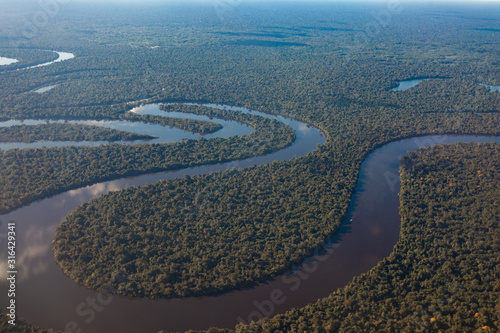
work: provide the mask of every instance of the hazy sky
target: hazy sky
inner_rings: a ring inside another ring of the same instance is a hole
[[[132,2],[137,3],[151,2],[166,3],[182,3],[188,2],[209,3],[220,2],[226,4],[239,4],[247,2],[263,2],[267,3],[274,2],[292,2],[289,0],[60,0],[58,1],[76,2],[85,3],[96,2],[103,3],[101,2],[120,3],[128,3]],[[472,3],[479,2],[498,2],[500,5],[500,0],[429,0],[425,1],[419,0],[400,0],[400,2],[418,2],[422,3],[429,2],[468,2]],[[302,0],[304,2],[324,2],[328,3],[343,2],[352,2],[356,1],[361,2],[377,2],[386,3],[390,0],[320,0]],[[293,2],[301,1],[301,0],[293,0]]]
[[[55,4],[62,6],[73,3],[104,4],[156,4],[189,3],[187,4],[200,3],[211,5],[234,6],[255,3],[276,3],[299,2],[307,3],[312,5],[315,3],[339,3],[364,2],[386,4],[390,2],[398,0],[0,0],[0,15],[2,11],[8,12],[15,11],[27,11],[37,9],[44,3],[50,7]],[[500,0],[399,0],[403,4],[412,2],[422,4],[451,3],[496,3],[500,6]]]
[[[292,2],[289,0],[2,0],[3,6],[7,5],[11,5],[31,3],[45,3],[58,2],[59,4],[74,3],[96,3],[94,2],[102,3],[106,2],[119,4],[120,3],[143,3],[147,2],[168,3],[182,3],[191,2],[205,3],[209,4],[219,2],[230,5],[231,4],[238,4],[256,2],[263,2],[267,3],[274,2]],[[430,1],[414,0],[400,0],[400,2],[468,2],[472,3],[483,2],[498,2],[500,5],[500,0],[434,0]],[[362,2],[379,2],[386,3],[392,0],[302,0],[302,2],[324,2],[328,3],[343,2],[351,2],[355,1]],[[295,2],[300,0],[292,0]]]

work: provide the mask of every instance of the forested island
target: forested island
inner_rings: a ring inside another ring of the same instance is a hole
[[[306,156],[246,169],[173,180],[109,194],[88,202],[70,214],[59,228],[53,244],[55,259],[71,279],[99,291],[113,269],[128,278],[115,285],[118,294],[135,297],[164,298],[209,295],[252,286],[276,276],[312,254],[315,247],[340,229],[358,179],[361,162],[376,148],[393,140],[429,134],[475,134],[500,135],[500,94],[480,84],[499,85],[497,21],[499,10],[494,4],[468,5],[437,4],[430,6],[409,3],[389,13],[390,20],[381,24],[372,14],[389,10],[385,4],[261,4],[255,7],[247,3],[222,13],[210,6],[87,6],[78,3],[68,4],[55,21],[29,39],[22,37],[23,22],[15,20],[16,15],[0,14],[0,56],[15,58],[21,62],[0,68],[0,119],[98,119],[139,121],[178,127],[201,133],[217,131],[218,125],[134,114],[128,111],[142,103],[165,103],[165,110],[191,112],[242,121],[256,130],[243,138],[185,140],[177,143],[29,149],[11,149],[0,153],[0,210],[2,214],[63,191],[111,179],[245,158],[269,153],[292,145],[297,134],[282,123],[259,117],[189,105],[172,106],[167,103],[189,102],[234,105],[295,118],[323,130],[328,141]],[[317,303],[247,326],[238,326],[239,331],[381,331],[446,330],[452,332],[498,330],[498,283],[493,280],[498,254],[494,221],[499,176],[491,167],[498,164],[497,145],[456,145],[413,152],[402,163],[401,238],[392,255],[372,270]],[[57,58],[48,48],[75,53],[75,59],[35,69],[14,70]],[[399,81],[433,77],[406,91],[389,92]],[[59,84],[44,94],[31,93],[35,88]],[[7,330],[30,331],[28,323]]]
[[[205,134],[214,133],[222,128],[222,125],[214,122],[208,121],[184,118],[178,118],[168,117],[168,112],[165,116],[149,115],[143,115],[131,112],[128,112],[120,116],[121,119],[131,121],[139,121],[147,123],[156,124],[173,127],[196,133]],[[171,106],[167,111],[189,113],[193,114],[208,115],[210,114],[210,108],[205,108],[200,106],[182,105],[175,104],[175,106]],[[221,114],[212,113],[212,116],[217,117],[221,117]],[[199,111],[201,107],[205,111]],[[159,106],[163,108],[163,105]]]
[[[0,182],[3,190],[0,194],[0,212],[6,212],[33,201],[70,189],[101,181],[146,173],[177,169],[185,167],[216,163],[247,158],[256,155],[268,154],[291,145],[295,139],[295,133],[291,128],[276,120],[238,112],[230,112],[198,106],[189,108],[187,113],[199,108],[198,113],[235,120],[249,124],[255,129],[251,134],[241,137],[235,136],[225,139],[221,138],[190,140],[168,144],[140,144],[131,146],[116,144],[94,147],[71,147],[28,149],[11,149],[0,152]],[[151,116],[155,123],[161,116]]]
[[[391,255],[367,273],[356,278],[348,285],[314,304],[247,326],[238,326],[236,332],[304,332],[309,331],[334,332],[497,332],[500,328],[500,282],[498,278],[500,235],[498,212],[500,193],[500,145],[487,143],[479,144],[461,144],[441,145],[414,151],[402,159],[400,171],[401,182],[400,201],[400,213],[402,221],[400,239]]]
[[[30,143],[38,141],[121,141],[144,140],[153,139],[154,137],[147,135],[137,133],[133,133],[96,126],[76,124],[72,124],[50,123],[52,124],[26,125],[16,125],[8,127],[0,127],[0,142],[17,142]]]
[[[400,212],[402,219],[401,237],[392,254],[369,272],[354,279],[350,284],[317,303],[247,326],[237,326],[236,332],[303,332],[312,330],[343,332],[391,331],[466,332],[480,330],[487,332],[496,332],[500,326],[498,311],[500,287],[495,268],[500,265],[498,254],[500,250],[497,209],[500,185],[500,174],[497,166],[500,161],[500,144],[461,144],[443,145],[413,151],[402,159],[400,171],[401,182],[400,203]],[[206,332],[231,332],[227,330],[213,329]],[[32,332],[47,332],[42,329]]]

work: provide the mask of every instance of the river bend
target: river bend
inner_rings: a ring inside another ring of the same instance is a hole
[[[313,127],[286,119],[297,132],[297,140],[292,146],[272,154],[240,161],[126,178],[97,184],[68,192],[43,200],[0,217],[1,222],[17,221],[20,253],[18,259],[21,264],[18,285],[19,314],[31,322],[43,327],[64,330],[67,325],[76,325],[84,332],[156,332],[160,330],[182,331],[190,329],[205,329],[212,326],[232,328],[239,321],[257,320],[264,315],[272,315],[313,302],[348,283],[352,278],[369,270],[390,253],[399,238],[400,224],[398,213],[399,180],[398,175],[399,160],[406,152],[417,148],[436,144],[473,141],[478,142],[500,142],[499,137],[453,136],[427,136],[407,139],[387,144],[371,153],[362,164],[356,192],[350,206],[348,217],[338,234],[327,247],[326,253],[305,261],[301,269],[250,289],[232,292],[220,296],[164,300],[131,299],[115,296],[109,298],[77,285],[64,275],[54,261],[51,244],[56,228],[68,213],[86,201],[107,192],[172,178],[181,177],[185,174],[196,175],[235,167],[239,168],[302,156],[324,141],[319,131]],[[92,311],[88,304],[89,298],[103,301],[102,311]],[[276,291],[283,293],[284,302],[266,307]]]
[[[427,136],[407,139],[387,144],[377,149],[366,158],[361,167],[359,179],[347,218],[338,233],[318,256],[305,260],[302,266],[273,280],[250,289],[231,292],[220,296],[164,300],[131,299],[117,296],[108,297],[77,285],[64,274],[54,261],[51,243],[57,227],[68,214],[84,202],[108,192],[188,175],[198,175],[236,167],[240,168],[304,156],[326,140],[318,129],[307,124],[279,116],[273,116],[243,108],[206,104],[206,106],[239,111],[276,119],[292,127],[296,132],[296,140],[291,146],[271,154],[238,161],[124,178],[100,183],[66,192],[31,204],[0,217],[0,245],[7,247],[5,239],[8,221],[16,221],[18,277],[16,291],[17,315],[40,327],[72,332],[136,332],[181,331],[214,327],[233,328],[238,321],[256,320],[308,304],[328,295],[336,289],[346,285],[352,278],[369,270],[390,253],[399,238],[400,224],[398,213],[399,178],[398,174],[399,160],[407,151],[435,144],[472,141],[477,142],[500,142],[499,137],[455,136]],[[159,136],[154,143],[173,142],[192,137],[193,133],[151,124],[101,121],[75,122]],[[66,145],[101,145],[107,142],[55,142],[45,141],[31,144],[0,144],[0,149],[20,148],[55,147]],[[213,138],[249,134],[252,129],[248,126],[228,121],[222,130],[214,133]],[[164,115],[155,103],[132,109],[137,113]],[[73,58],[74,54],[58,52],[59,59],[23,69],[41,67]],[[0,123],[0,127],[21,124],[34,125],[41,121],[28,120],[21,122],[12,121]],[[0,273],[7,272],[5,250],[0,252]],[[5,276],[0,276],[0,294],[7,295],[7,286]],[[393,90],[404,90],[421,82],[415,80]],[[174,116],[206,120],[204,117],[168,114]],[[273,301],[277,291],[281,294],[278,302]],[[135,144],[140,142],[119,142],[123,144]]]
[[[186,174],[196,175],[235,168],[240,168],[305,156],[327,140],[319,129],[304,123],[280,116],[271,115],[243,108],[210,104],[204,104],[205,106],[242,112],[278,120],[293,128],[296,133],[296,140],[291,146],[270,154],[232,162],[203,166],[126,178],[100,183],[66,192],[31,204],[0,217],[0,235],[7,233],[7,222],[16,221],[17,256],[16,261],[18,272],[16,299],[19,315],[34,324],[66,331],[74,323],[85,332],[155,332],[163,328],[180,330],[211,325],[213,317],[209,315],[213,309],[213,302],[224,302],[217,307],[221,312],[228,305],[226,302],[234,298],[239,292],[230,293],[219,297],[212,297],[165,300],[135,300],[114,296],[103,312],[88,323],[85,302],[101,295],[93,291],[77,285],[64,274],[54,261],[51,243],[57,227],[70,212],[85,202],[100,195],[132,186],[143,185],[161,180],[182,177]],[[156,125],[134,123],[133,131],[138,133],[162,136],[157,140],[179,141],[190,133],[183,131],[181,136],[175,134],[173,140],[169,133],[179,130]],[[252,128],[243,124],[216,119],[210,119],[217,122],[222,121],[225,128],[213,134],[215,136],[245,135],[251,132]],[[206,120],[203,116],[169,113],[159,110],[158,104],[149,104],[132,109],[136,113],[187,117]],[[126,130],[130,122],[90,122],[90,124]],[[0,252],[1,273],[7,272],[5,252]],[[228,317],[221,326],[234,326],[235,317]],[[6,294],[5,276],[1,276],[0,293]],[[204,319],[192,321],[192,311],[206,317]],[[59,146],[59,143],[40,142],[29,145],[44,145]],[[23,123],[31,125],[39,123],[33,119]],[[18,124],[15,120],[3,126]],[[16,148],[23,148],[22,144],[16,143]],[[102,144],[98,142],[89,145]]]

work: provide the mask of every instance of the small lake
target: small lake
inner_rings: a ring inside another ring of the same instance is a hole
[[[399,83],[397,87],[391,88],[390,91],[402,91],[407,90],[414,87],[420,83],[421,82],[431,79],[432,78],[423,78],[421,79],[412,79],[400,81],[397,83]],[[496,86],[485,84],[480,83],[480,85],[490,88],[490,92],[500,91],[500,86]]]
[[[421,82],[430,79],[428,78],[424,78],[420,79],[412,79],[400,81],[398,86],[391,89],[389,90],[392,91],[402,91],[410,89],[410,88],[414,87]]]
[[[490,90],[490,92],[500,92],[500,84],[499,86],[495,86],[486,84],[481,84],[481,85],[489,88]]]
[[[8,58],[4,57],[0,57],[0,66],[3,65],[8,65],[18,62],[18,60],[16,59]]]
[[[49,91],[58,86],[59,85],[49,85],[51,86],[47,86],[34,90],[32,91],[39,94],[42,94]]]

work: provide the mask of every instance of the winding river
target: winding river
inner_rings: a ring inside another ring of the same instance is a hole
[[[29,69],[47,66],[55,63],[65,61],[71,59],[72,59],[76,56],[74,54],[66,52],[52,51],[50,51],[58,54],[58,58],[52,61],[32,66],[31,66],[24,68],[20,68],[23,69]]]
[[[326,140],[317,128],[288,118],[269,115],[241,108],[209,104],[210,107],[225,108],[277,119],[292,127],[297,133],[294,145],[274,153],[243,160],[125,178],[96,184],[67,192],[36,202],[0,217],[0,245],[6,248],[6,222],[16,221],[18,274],[16,293],[17,314],[32,323],[44,327],[70,332],[156,332],[160,330],[181,331],[192,329],[205,329],[212,326],[233,328],[238,321],[246,322],[283,312],[294,307],[300,307],[326,296],[336,289],[345,285],[354,277],[367,271],[388,255],[399,238],[400,224],[398,213],[399,179],[398,175],[399,159],[410,150],[435,144],[470,141],[480,142],[491,141],[500,143],[499,137],[451,136],[427,136],[392,142],[377,149],[368,156],[362,165],[356,191],[350,206],[348,216],[340,231],[318,256],[309,259],[289,273],[251,289],[236,291],[218,296],[167,300],[147,300],[103,295],[77,285],[62,273],[54,261],[51,243],[57,227],[66,215],[84,202],[108,192],[168,179],[234,168],[240,168],[304,156]],[[155,125],[120,122],[89,122],[95,125],[160,136],[157,140],[176,141],[189,136],[187,132],[168,135],[177,130]],[[224,123],[228,135],[243,135],[252,130],[247,125]],[[154,103],[134,109],[135,113],[163,114]],[[6,272],[5,251],[0,250],[0,272]],[[1,276],[0,293],[5,296],[7,288],[5,276]],[[62,143],[45,142],[41,145],[58,146]],[[86,145],[104,144],[100,143],[78,143]],[[274,297],[278,293],[282,296]]]
[[[217,137],[222,138],[228,138],[235,135],[241,136],[249,134],[254,130],[250,126],[238,122],[215,118],[211,120],[208,116],[204,116],[175,112],[168,112],[169,117],[211,121],[222,125],[224,127],[215,133],[204,135],[190,132],[176,128],[140,122],[124,121],[118,120],[114,121],[104,120],[11,120],[0,122],[0,127],[8,127],[16,125],[31,125],[59,123],[90,125],[103,127],[130,132],[135,132],[157,137],[157,138],[149,140],[123,141],[116,141],[113,143],[124,144],[128,144],[149,143],[153,144],[177,142],[186,139],[197,139],[201,137],[208,139]],[[31,143],[20,143],[16,142],[8,143],[0,143],[0,150],[5,150],[13,148],[17,148],[21,149],[26,148],[54,147],[71,146],[88,146],[93,147],[110,143],[103,141],[83,141],[79,142],[71,141],[39,141]],[[159,104],[151,104],[138,107],[130,111],[142,114],[161,115],[165,116],[167,113],[158,109]]]
[[[409,150],[434,144],[468,141],[500,141],[497,137],[447,136],[428,136],[398,141],[386,145],[372,152],[363,164],[355,196],[351,204],[349,215],[341,231],[326,248],[325,253],[306,261],[301,268],[251,289],[232,292],[220,296],[165,300],[130,299],[116,296],[107,297],[77,285],[64,275],[54,261],[51,244],[56,228],[67,214],[86,201],[105,193],[125,188],[183,176],[185,174],[196,175],[235,167],[239,168],[302,156],[313,150],[326,140],[318,129],[297,121],[278,116],[273,116],[235,107],[208,105],[212,107],[229,108],[278,119],[289,125],[297,131],[297,140],[292,146],[272,154],[233,162],[125,178],[101,183],[67,192],[32,204],[0,217],[4,234],[6,222],[16,221],[18,238],[18,265],[17,298],[19,315],[35,324],[60,330],[90,332],[156,332],[162,329],[177,331],[192,329],[205,329],[212,326],[233,328],[238,321],[257,320],[264,316],[283,312],[293,307],[303,306],[329,294],[336,289],[345,285],[355,276],[367,271],[388,255],[399,238],[398,193],[399,189],[398,174],[399,158]],[[161,114],[156,105],[146,105],[134,111]],[[281,293],[280,302],[271,302],[276,291]],[[3,283],[1,293],[8,287]]]
[[[31,69],[51,65],[55,63],[72,59],[76,56],[72,53],[55,51],[50,51],[48,52],[53,52],[57,54],[58,58],[52,61],[47,62],[31,66],[24,67],[16,69],[17,71]],[[0,57],[0,66],[14,64],[12,63],[16,63],[19,61],[16,59],[8,58],[4,57]]]
[[[56,228],[67,214],[86,201],[105,193],[133,186],[143,185],[165,179],[180,177],[186,174],[194,175],[235,168],[241,168],[303,156],[316,148],[318,144],[324,143],[326,139],[318,129],[307,124],[280,116],[274,116],[243,108],[206,104],[206,106],[233,110],[276,119],[293,128],[296,132],[296,140],[291,146],[271,154],[233,162],[125,178],[98,184],[70,191],[39,201],[0,217],[0,233],[5,234],[8,221],[17,221],[17,264],[19,273],[17,283],[16,301],[19,305],[18,315],[37,325],[70,331],[69,327],[75,322],[85,332],[101,332],[118,331],[123,332],[156,331],[164,327],[171,329],[187,329],[191,327],[190,311],[208,314],[205,310],[213,307],[212,302],[222,300],[223,304],[218,307],[222,312],[227,300],[234,298],[237,293],[228,294],[224,296],[194,299],[154,301],[150,300],[132,300],[115,296],[102,313],[89,323],[85,321],[88,317],[85,313],[86,307],[78,307],[89,299],[98,297],[97,293],[77,285],[65,276],[54,261],[51,243]],[[168,142],[188,136],[188,132],[182,131],[181,136],[168,134],[179,130],[156,125],[121,122],[89,122],[103,126],[113,125],[117,129],[127,130],[141,133],[162,136],[156,140]],[[249,133],[252,129],[245,125],[234,122],[223,121],[226,128],[212,134],[225,137]],[[155,103],[131,110],[138,113],[165,115]],[[41,143],[25,144],[15,143],[16,148],[37,146]],[[7,272],[5,251],[3,254],[1,272]],[[5,294],[7,286],[3,275],[0,293]],[[211,319],[199,320],[200,328],[210,324]],[[169,112],[168,116],[187,117],[184,113],[178,114]],[[224,326],[232,325],[236,319],[225,321]],[[40,121],[31,120],[22,122],[28,124],[35,124]],[[191,115],[190,118],[203,119],[208,117]],[[181,316],[185,319],[173,326],[169,324],[178,321]],[[123,318],[130,318],[130,322],[123,321]],[[12,126],[18,122],[10,121]],[[80,144],[99,144],[84,142]],[[158,317],[166,320],[157,321]],[[220,123],[220,119],[212,119]],[[45,141],[43,145],[51,144]],[[58,142],[51,145],[58,146]],[[165,316],[161,313],[173,315]]]

